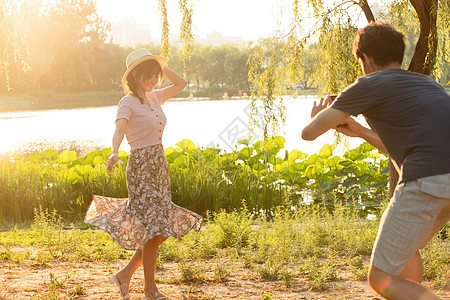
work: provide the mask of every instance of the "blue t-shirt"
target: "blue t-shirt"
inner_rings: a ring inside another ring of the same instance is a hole
[[[404,182],[424,177],[441,174],[450,173],[450,95],[436,82],[427,76],[399,69],[391,69],[377,72],[361,77],[339,94],[331,107],[353,115],[363,114],[371,128],[376,132],[385,146],[390,156],[401,169],[400,181]]]

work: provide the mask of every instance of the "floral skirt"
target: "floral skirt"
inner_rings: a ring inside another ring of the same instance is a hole
[[[85,222],[96,226],[108,232],[121,247],[130,250],[138,250],[143,248],[148,240],[156,236],[169,237],[169,236],[180,237],[186,234],[191,230],[199,231],[203,220],[201,216],[175,204],[171,200],[171,193],[169,171],[162,144],[131,151],[127,167],[127,176],[128,198],[114,198],[94,195],[93,200],[89,207],[85,216]]]

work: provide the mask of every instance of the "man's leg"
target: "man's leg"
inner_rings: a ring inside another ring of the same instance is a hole
[[[372,255],[368,279],[371,286],[381,295],[388,299],[440,299],[418,283],[422,281],[423,271],[419,250],[425,246],[450,218],[450,174],[445,174],[412,181],[397,187],[395,194],[381,220],[379,231]]]
[[[420,283],[423,281],[423,266],[421,257],[419,251],[417,251],[406,264],[405,267],[399,276],[405,279]]]
[[[401,277],[388,274],[371,265],[369,269],[368,281],[372,288],[379,294],[387,299],[398,300],[439,300],[440,298],[436,295],[418,283],[405,279]]]

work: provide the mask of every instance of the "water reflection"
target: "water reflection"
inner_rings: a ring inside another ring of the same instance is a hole
[[[12,151],[30,152],[52,148],[58,150],[73,149],[80,153],[110,147],[114,126],[116,106],[62,110],[49,110],[0,113],[0,153]],[[229,100],[227,101],[191,101],[167,102],[163,107],[168,120],[163,138],[163,143],[165,147],[173,146],[184,138],[189,139],[201,147],[216,146],[231,152],[230,134],[242,131],[248,123],[248,107],[251,100]],[[296,99],[289,99],[285,101],[287,109],[286,126],[281,134],[286,140],[285,149],[290,150],[297,149],[308,154],[317,153],[324,144],[334,142],[332,130],[313,142],[303,141],[300,136],[301,129],[309,120],[310,110],[314,99],[309,97],[300,97]],[[362,142],[358,139],[349,139],[350,148]],[[129,152],[129,146],[124,139],[121,149]]]

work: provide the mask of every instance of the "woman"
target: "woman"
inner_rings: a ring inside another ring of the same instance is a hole
[[[179,237],[185,235],[192,229],[198,231],[203,221],[202,217],[171,202],[169,170],[161,140],[166,118],[161,106],[166,100],[180,92],[186,85],[184,78],[165,66],[168,61],[162,56],[153,56],[147,49],[138,49],[129,54],[126,60],[127,69],[122,79],[122,85],[128,94],[122,98],[118,105],[115,130],[112,143],[112,153],[108,160],[108,169],[111,173],[114,165],[118,162],[119,147],[125,135],[131,147],[131,151],[127,167],[127,178],[128,198],[120,199],[98,196],[94,196],[85,218],[85,222],[99,227],[108,232],[122,248],[136,251],[127,265],[109,280],[118,286],[120,295],[125,299],[129,299],[130,280],[133,274],[142,263],[145,281],[144,295],[145,299],[167,299],[158,289],[155,283],[155,271],[158,247],[170,236]],[[163,75],[173,84],[161,89],[153,90],[157,83],[161,80]]]

